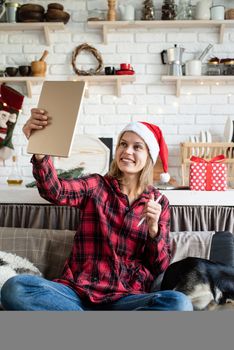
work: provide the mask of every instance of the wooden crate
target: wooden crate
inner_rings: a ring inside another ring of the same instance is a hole
[[[227,164],[227,168],[228,172],[227,171],[228,188],[234,188],[234,143],[230,142],[204,143],[198,143],[186,142],[186,143],[180,143],[181,159],[182,185],[189,186],[189,173],[190,163],[191,163],[190,159],[192,155],[209,160],[218,155],[223,154],[226,158],[225,163]]]

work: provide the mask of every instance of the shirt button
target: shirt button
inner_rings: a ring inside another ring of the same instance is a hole
[[[125,210],[127,212],[131,209],[128,207],[126,207]]]
[[[91,280],[91,282],[97,282],[98,280],[98,278],[96,277],[92,277]]]

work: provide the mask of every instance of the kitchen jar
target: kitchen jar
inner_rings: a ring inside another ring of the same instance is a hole
[[[226,59],[223,64],[223,74],[226,75],[234,75],[234,59]]]
[[[176,20],[191,20],[192,18],[192,9],[191,0],[179,0],[178,6],[177,7],[177,11]]]
[[[212,1],[210,0],[200,0],[202,1],[198,1],[196,5],[196,19],[199,20],[209,20],[210,18],[210,8],[212,5]]]
[[[224,20],[225,14],[225,7],[222,5],[215,5],[210,8],[211,19],[214,20]]]
[[[8,23],[13,23],[17,22],[17,10],[19,6],[20,8],[20,4],[15,2],[7,2],[5,3],[6,13],[6,19]]]
[[[221,64],[218,62],[209,62],[208,61],[207,66],[206,74],[211,76],[222,75],[222,64]]]
[[[135,10],[134,6],[130,3],[125,3],[127,4],[120,4],[118,8],[119,8],[120,18],[120,20],[127,21],[133,21],[135,18]]]
[[[164,0],[161,10],[162,12],[161,16],[161,20],[174,20],[176,19],[177,11],[177,5],[176,5],[174,0]]]

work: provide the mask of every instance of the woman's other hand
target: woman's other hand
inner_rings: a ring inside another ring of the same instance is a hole
[[[33,130],[38,130],[42,129],[47,126],[48,122],[48,115],[47,111],[41,109],[35,108],[34,107],[31,111],[31,115],[30,117],[23,127],[23,129],[22,129],[28,140]]]
[[[150,201],[147,203],[146,203],[143,215],[146,217],[146,221],[148,226],[149,233],[151,237],[151,238],[155,238],[157,236],[158,232],[158,223],[161,213],[161,206],[158,202],[154,200],[154,196],[152,194]]]

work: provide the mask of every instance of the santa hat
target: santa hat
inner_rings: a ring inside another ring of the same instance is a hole
[[[154,164],[156,163],[158,155],[160,156],[162,163],[164,173],[160,174],[160,182],[166,183],[170,180],[170,176],[168,172],[168,149],[163,136],[161,129],[156,125],[145,122],[131,122],[124,128],[120,134],[120,138],[124,132],[129,131],[135,132],[137,134],[142,138],[148,147],[150,155],[152,159]]]

